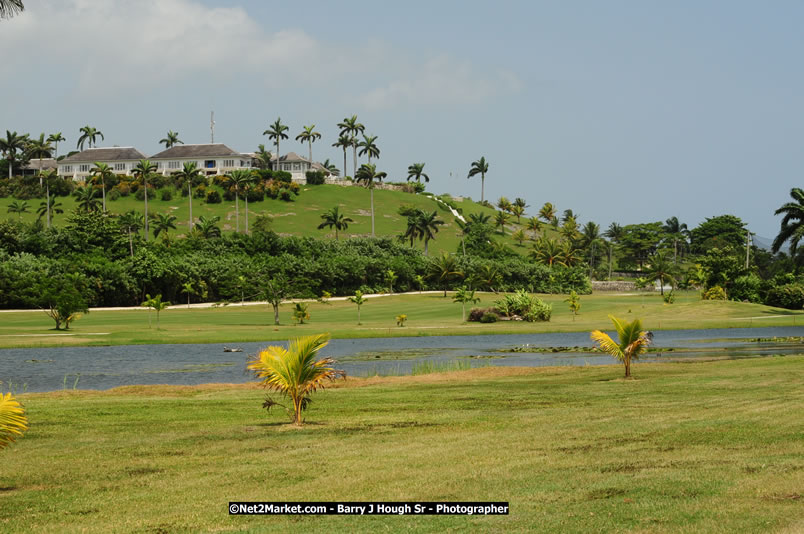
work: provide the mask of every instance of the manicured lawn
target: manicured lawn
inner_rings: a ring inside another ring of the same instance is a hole
[[[804,312],[795,312],[761,305],[726,301],[701,301],[697,292],[680,292],[674,305],[666,305],[657,294],[598,294],[582,296],[580,313],[574,321],[563,295],[541,295],[553,308],[552,320],[546,323],[500,322],[492,324],[461,323],[461,304],[453,303],[451,291],[447,299],[440,293],[411,294],[372,298],[361,308],[362,325],[357,325],[357,307],[348,301],[332,301],[328,304],[310,303],[310,322],[303,325],[293,325],[289,303],[280,308],[281,326],[273,326],[273,309],[268,305],[232,305],[215,308],[190,308],[179,306],[161,312],[159,330],[152,315],[153,328],[148,327],[148,311],[142,308],[114,311],[92,311],[73,324],[68,332],[56,332],[52,321],[41,311],[0,314],[0,348],[72,345],[109,345],[155,343],[232,343],[252,341],[282,340],[299,335],[327,332],[338,338],[557,332],[611,329],[609,314],[628,319],[639,317],[647,329],[723,328],[761,326],[789,326],[804,323]],[[484,293],[478,306],[491,306],[501,295]],[[409,316],[405,327],[397,327],[395,317],[401,314]]]
[[[18,443],[0,453],[0,532],[462,532],[466,531],[499,532],[801,532],[804,528],[804,442],[802,434],[804,355],[688,364],[637,364],[632,381],[621,380],[622,366],[526,369],[494,368],[412,377],[356,379],[316,394],[303,429],[289,427],[281,413],[266,414],[260,407],[264,394],[253,385],[127,387],[104,392],[62,392],[22,395],[32,427]],[[509,500],[511,515],[494,517],[362,517],[228,516],[228,501],[442,501]]]

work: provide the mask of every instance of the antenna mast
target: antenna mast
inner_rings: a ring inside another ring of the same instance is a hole
[[[215,124],[214,117],[214,111],[211,111],[210,123],[211,143],[212,144],[214,144],[214,128]]]

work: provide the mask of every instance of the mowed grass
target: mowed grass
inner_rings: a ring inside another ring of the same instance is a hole
[[[273,217],[272,229],[282,235],[308,236],[334,239],[334,231],[327,229],[318,230],[322,214],[338,205],[342,213],[354,221],[347,230],[339,233],[340,238],[371,236],[370,191],[364,187],[331,185],[301,186],[301,193],[290,202],[267,198],[263,201],[249,203],[249,221],[252,226],[258,215],[264,214]],[[437,210],[440,217],[445,223],[429,246],[431,256],[441,251],[456,252],[460,245],[460,229],[451,213],[444,207],[427,196],[387,190],[375,190],[375,235],[382,237],[395,237],[406,232],[406,218],[398,214],[399,207],[409,205],[428,211]],[[189,224],[189,201],[177,191],[169,202],[149,196],[149,214],[163,213],[177,216],[175,235],[186,235]],[[193,218],[219,216],[223,232],[234,232],[237,226],[235,201],[225,201],[219,204],[208,204],[201,199],[193,199]],[[144,212],[144,203],[130,195],[114,201],[107,200],[107,210],[113,214],[121,214],[131,210]],[[527,240],[523,247],[510,238],[512,230],[522,227],[512,218],[504,236],[498,231],[494,238],[522,254],[526,254],[529,249]],[[76,206],[74,197],[57,197],[65,213],[55,215],[53,225],[63,226]],[[480,212],[494,215],[494,210],[465,199],[460,205],[466,214]],[[31,213],[21,215],[21,221],[32,222],[37,219],[36,211],[42,199],[27,200]],[[17,214],[7,214],[8,206],[16,199],[0,197],[0,217],[19,219]],[[239,206],[241,231],[245,231],[245,204],[241,199]],[[423,242],[415,242],[415,247],[423,250]]]
[[[554,307],[550,322],[531,323],[516,321],[503,321],[491,324],[461,323],[461,305],[453,302],[452,291],[446,299],[442,293],[406,294],[370,298],[361,308],[361,325],[357,325],[357,306],[347,300],[333,300],[328,304],[309,302],[310,321],[296,326],[291,319],[291,303],[280,306],[280,326],[273,325],[273,308],[266,304],[240,306],[239,302],[216,308],[189,308],[179,305],[161,312],[159,330],[154,312],[139,308],[116,311],[98,310],[92,311],[73,323],[68,331],[55,331],[53,321],[42,311],[0,313],[0,348],[75,345],[108,345],[174,343],[229,343],[283,340],[296,336],[327,331],[337,338],[530,333],[606,330],[613,328],[608,314],[627,319],[640,318],[645,328],[650,330],[720,328],[800,325],[804,323],[804,311],[791,311],[755,304],[726,301],[701,301],[697,292],[681,292],[673,305],[666,305],[657,294],[597,294],[582,296],[580,313],[574,320],[563,295],[539,295]],[[478,306],[492,306],[502,295],[482,292]],[[408,317],[405,327],[398,327],[395,317],[405,313]]]
[[[0,452],[0,532],[466,532],[792,532],[804,531],[804,441],[802,437],[804,355],[686,364],[636,364],[633,380],[622,380],[622,366],[526,369],[490,368],[413,377],[350,379],[315,395],[303,429],[288,426],[283,413],[268,414],[260,407],[265,394],[255,385],[135,386],[100,392],[61,392],[21,395],[30,416],[31,429],[16,445]],[[228,501],[510,501],[509,516],[401,516],[367,517],[228,516]]]

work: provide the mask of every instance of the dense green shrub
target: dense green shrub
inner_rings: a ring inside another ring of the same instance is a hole
[[[760,291],[762,284],[761,278],[754,274],[749,274],[738,277],[734,280],[728,295],[731,300],[742,301],[747,301],[757,303],[761,302]]]
[[[163,201],[171,201],[173,198],[173,189],[171,188],[164,188],[159,191],[159,198]]]
[[[114,188],[109,191],[107,195],[107,199],[111,201],[115,201],[119,199],[122,195],[119,189]]]
[[[325,182],[326,174],[323,170],[319,170],[311,171],[306,171],[306,183],[309,185],[323,185]]]
[[[498,318],[497,314],[490,312],[488,312],[483,314],[480,318],[480,322],[483,323],[492,323],[497,322]]]
[[[517,316],[528,322],[543,321],[549,321],[551,317],[552,307],[534,295],[529,295],[525,290],[520,290],[513,294],[506,295],[500,300],[495,301],[495,306],[498,313],[507,317],[512,318]]]
[[[765,304],[772,306],[795,310],[801,310],[804,306],[804,285],[796,283],[791,284],[786,284],[774,287],[770,289],[766,298]]]
[[[480,322],[483,317],[488,314],[495,315],[495,321],[497,313],[495,307],[483,308],[474,307],[470,311],[467,320],[471,322]]]
[[[207,192],[205,201],[210,204],[214,204],[221,203],[222,199],[220,193],[216,189],[212,189]]]

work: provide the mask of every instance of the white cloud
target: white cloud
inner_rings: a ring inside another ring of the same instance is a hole
[[[117,99],[132,92],[161,91],[172,84],[192,82],[215,84],[241,80],[245,83],[260,83],[272,88],[301,87],[315,80],[346,81],[360,80],[359,87],[366,89],[356,103],[371,109],[386,109],[406,104],[427,105],[454,105],[475,104],[495,95],[517,90],[519,83],[513,73],[481,72],[466,61],[439,55],[425,60],[409,58],[381,43],[361,43],[351,48],[335,43],[321,42],[303,30],[290,28],[269,33],[241,7],[208,7],[192,0],[44,0],[38,3],[29,2],[24,13],[11,22],[5,21],[0,36],[0,50],[5,51],[6,69],[15,71],[23,79],[46,84],[48,71],[66,91],[88,98],[112,93]]]

